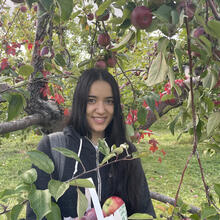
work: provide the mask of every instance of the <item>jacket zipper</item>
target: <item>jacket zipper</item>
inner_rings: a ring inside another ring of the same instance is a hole
[[[102,188],[101,190],[102,185],[100,172],[99,165],[99,151],[98,146],[96,146],[92,143],[90,139],[86,137],[86,138],[92,145],[94,147],[96,151],[96,160],[97,174],[98,190],[98,197],[100,202],[101,200],[101,194]]]

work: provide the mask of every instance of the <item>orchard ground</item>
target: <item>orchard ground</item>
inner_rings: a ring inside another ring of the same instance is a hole
[[[176,112],[175,111],[163,117],[150,128],[155,133],[152,137],[156,139],[159,143],[158,147],[166,152],[166,156],[159,155],[159,151],[154,153],[149,151],[149,155],[141,160],[147,177],[150,190],[156,192],[175,198],[176,193],[185,164],[192,149],[192,137],[185,133],[178,141],[177,138],[180,132],[176,132],[175,136],[172,135],[169,130],[167,124]],[[33,129],[32,129],[24,140],[21,139],[22,135],[21,132],[10,134],[10,138],[0,138],[0,191],[16,186],[19,181],[19,171],[25,171],[31,166],[30,161],[26,153],[28,151],[36,148],[41,136],[34,134]],[[200,171],[196,157],[193,157],[190,162],[186,171],[179,196],[185,203],[200,207],[202,202],[206,202],[206,198]],[[205,179],[212,193],[213,191],[213,183],[220,183],[220,176],[219,172],[220,168],[220,154],[213,154],[211,157],[209,153],[204,153],[207,149],[204,143],[198,146],[198,149],[205,175]],[[159,220],[159,215],[164,212],[163,210],[167,209],[168,205],[154,200],[153,201]],[[146,138],[146,149],[150,148]],[[158,156],[161,156],[162,162],[158,162]]]

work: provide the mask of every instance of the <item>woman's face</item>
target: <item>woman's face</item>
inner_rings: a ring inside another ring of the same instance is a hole
[[[113,117],[114,111],[114,103],[112,90],[110,85],[106,81],[98,80],[92,84],[89,92],[87,106],[86,111],[86,115],[87,121],[91,130],[92,138],[92,142],[97,144],[98,137],[99,138],[103,138],[104,136],[104,131],[111,121]]]

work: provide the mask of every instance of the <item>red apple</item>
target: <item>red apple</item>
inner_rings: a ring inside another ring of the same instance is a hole
[[[40,56],[44,56],[48,55],[49,51],[49,47],[47,46],[45,46],[41,49]]]
[[[33,8],[36,13],[38,9],[38,8],[37,4],[36,6],[35,4]]]
[[[27,7],[23,5],[23,6],[20,7],[21,12],[25,13],[27,11]]]
[[[95,67],[97,68],[106,69],[107,66],[104,60],[100,60],[96,62]]]
[[[194,57],[200,57],[202,55],[198,52],[194,51],[192,51],[191,55]]]
[[[99,33],[98,39],[98,43],[100,46],[104,46],[105,47],[110,44],[110,35],[109,37],[108,33],[101,33],[100,35]]]
[[[198,38],[202,35],[205,35],[205,31],[203,27],[199,27],[193,30],[193,37]]]
[[[149,27],[151,25],[152,21],[152,15],[151,10],[144,6],[138,6],[135,8],[134,9],[131,14],[131,23],[138,29],[145,29]]]
[[[116,58],[114,57],[109,57],[107,60],[107,64],[108,66],[113,68],[113,66],[114,68],[117,62]]]
[[[97,220],[97,218],[96,213],[94,208],[89,209],[85,214],[85,217],[88,217],[85,219],[92,220]]]
[[[102,208],[104,216],[104,217],[108,216],[112,214],[120,207],[124,204],[124,202],[120,197],[114,196],[112,196],[108,198],[104,203]]]
[[[91,21],[92,19],[93,21],[94,17],[93,13],[89,13],[88,15],[87,13],[87,19]]]
[[[193,19],[196,8],[196,6],[191,2],[187,3],[187,2],[188,1],[184,0],[180,2],[179,2],[176,9],[177,9],[178,13],[180,14],[183,9],[184,11],[185,3],[186,5],[186,14],[190,22],[192,19]]]
[[[107,10],[105,10],[103,14],[99,16],[95,15],[96,16],[96,20],[99,21],[107,21],[109,18],[109,11]]]

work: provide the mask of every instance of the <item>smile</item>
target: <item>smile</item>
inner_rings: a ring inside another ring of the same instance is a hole
[[[105,118],[103,117],[93,117],[93,120],[97,123],[101,124],[105,122]]]

